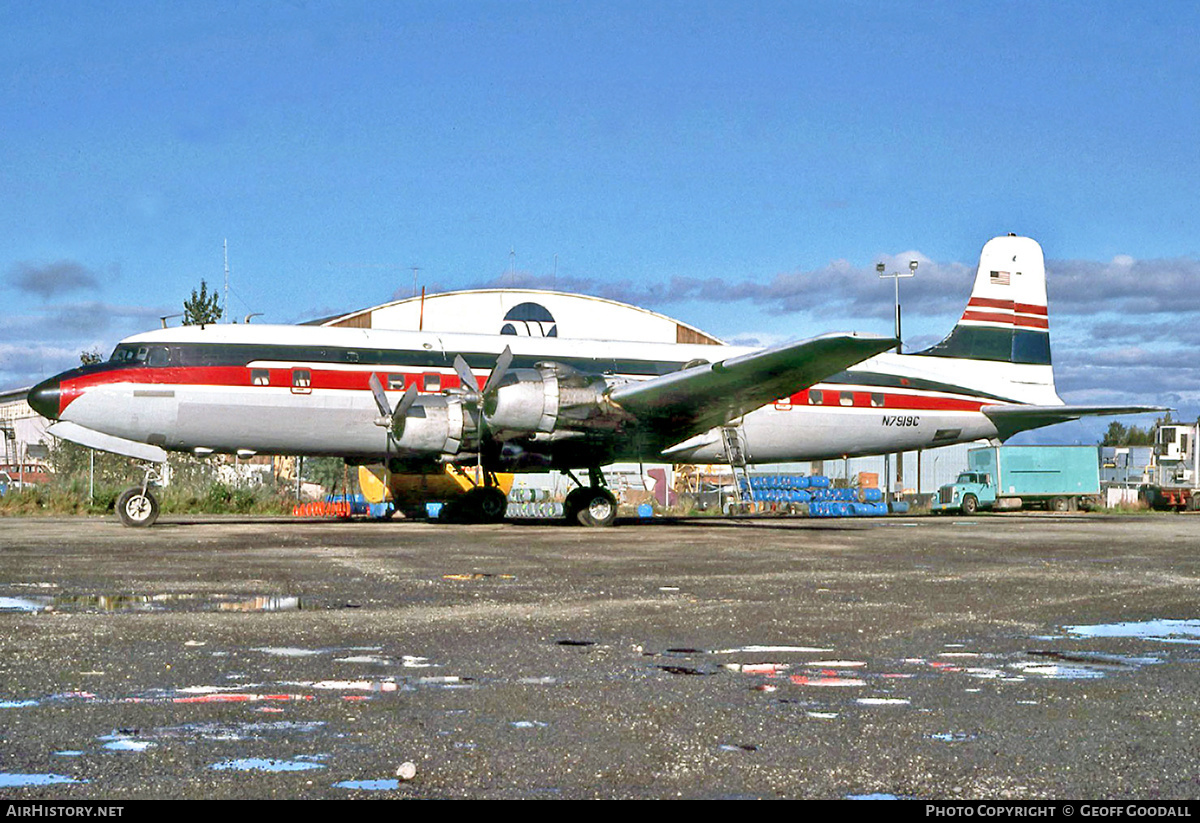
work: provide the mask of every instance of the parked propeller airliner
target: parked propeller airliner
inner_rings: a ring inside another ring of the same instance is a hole
[[[467,494],[465,508],[484,521],[503,519],[507,498],[492,480],[496,471],[588,470],[590,484],[574,489],[563,504],[568,522],[609,526],[617,505],[598,467],[615,461],[724,462],[734,452],[755,463],[835,458],[910,450],[986,438],[1006,439],[1018,432],[1088,415],[1156,412],[1156,407],[1068,406],[1054,391],[1043,254],[1035,240],[1009,235],[986,243],[967,309],[947,338],[925,352],[895,354],[896,339],[862,334],[830,334],[766,349],[722,346],[299,326],[235,325],[186,326],[143,333],[120,341],[109,361],[64,372],[30,389],[30,406],[55,422],[49,432],[67,440],[156,463],[169,452],[331,455],[362,463],[386,463],[392,471],[428,471],[448,462],[483,466],[485,483]],[[149,525],[157,517],[157,504],[146,483],[123,494],[117,509],[128,525]]]

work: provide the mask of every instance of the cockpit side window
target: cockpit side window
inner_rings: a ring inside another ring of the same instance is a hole
[[[154,346],[149,347],[146,359],[147,365],[154,367],[165,366],[169,364],[170,357],[170,353],[168,348],[164,346]]]

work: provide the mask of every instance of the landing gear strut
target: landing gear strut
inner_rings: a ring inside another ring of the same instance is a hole
[[[150,464],[145,470],[145,477],[142,485],[131,488],[122,493],[115,504],[116,511],[123,524],[128,527],[148,527],[154,524],[159,514],[159,503],[150,491],[150,486],[158,471]]]
[[[567,495],[564,502],[564,517],[568,525],[577,524],[590,527],[608,527],[614,524],[617,513],[617,502],[615,497],[604,485],[604,478],[598,468],[589,468],[589,486],[585,486],[569,471],[564,472],[579,485]]]

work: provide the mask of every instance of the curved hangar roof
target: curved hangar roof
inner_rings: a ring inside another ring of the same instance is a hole
[[[479,289],[414,297],[320,321],[318,325],[363,328],[505,334],[520,336],[578,338],[645,342],[707,344],[720,345],[721,341],[691,326],[660,314],[630,305],[591,296],[530,289]]]

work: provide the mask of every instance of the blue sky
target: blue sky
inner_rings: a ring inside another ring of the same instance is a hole
[[[1165,402],[1192,418],[1200,411],[1200,208],[1200,5],[1182,2],[649,2],[0,2],[6,45],[0,56],[0,294],[0,388],[27,385],[174,313],[202,279],[223,281],[222,242],[228,238],[235,317],[260,311],[268,322],[295,322],[409,295],[414,265],[430,290],[507,283],[550,285],[556,268],[559,284],[648,306],[732,340],[771,342],[834,330],[890,331],[892,289],[873,275],[876,261],[922,260],[917,281],[904,281],[907,343],[934,343],[961,313],[979,250],[989,237],[1011,231],[1039,239],[1048,257],[1055,357],[1061,393],[1072,402]]]

